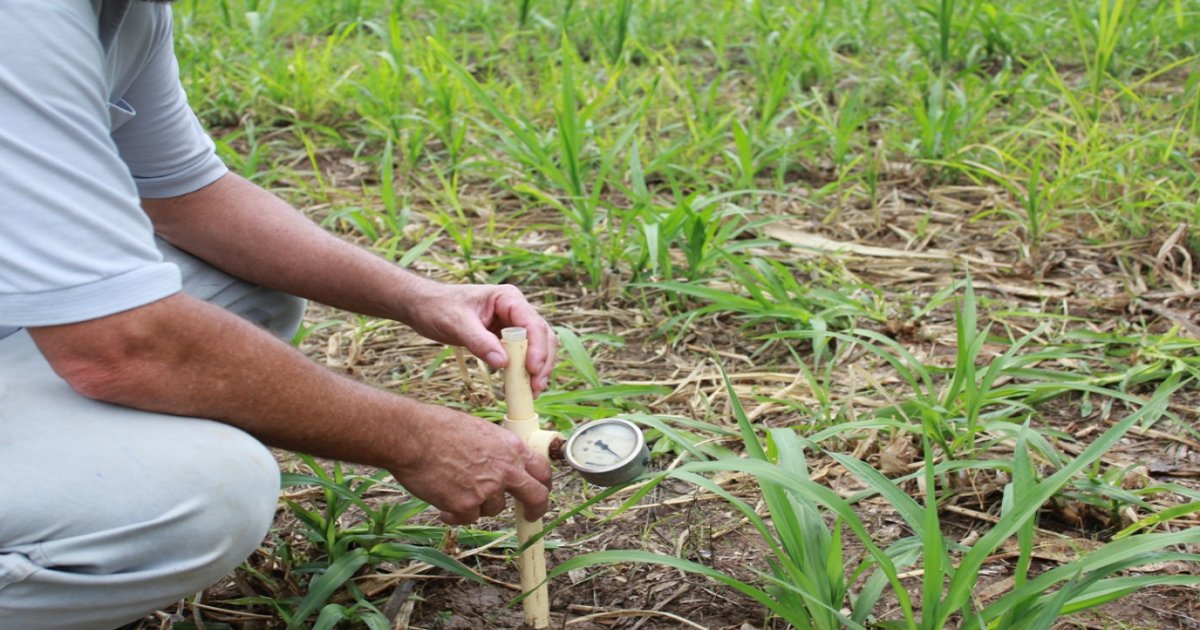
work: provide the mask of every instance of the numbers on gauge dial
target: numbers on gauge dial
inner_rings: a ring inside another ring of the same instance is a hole
[[[611,423],[591,427],[572,442],[570,455],[575,462],[591,468],[601,469],[615,466],[629,457],[639,446],[637,437],[626,425]]]

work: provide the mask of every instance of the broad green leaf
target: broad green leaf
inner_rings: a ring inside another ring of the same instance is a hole
[[[361,568],[369,559],[366,549],[357,548],[342,556],[332,563],[319,575],[313,579],[309,586],[309,591],[296,609],[289,624],[289,628],[301,628],[311,614],[326,603],[333,594]]]

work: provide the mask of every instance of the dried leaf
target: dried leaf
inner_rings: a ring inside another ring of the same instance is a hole
[[[917,459],[919,455],[907,436],[898,434],[892,438],[880,453],[880,469],[884,475],[891,476],[906,474],[909,470],[909,465]]]
[[[829,253],[845,253],[871,257],[936,260],[950,260],[955,257],[948,252],[941,250],[907,251],[884,247],[862,245],[855,243],[832,240],[822,236],[805,232],[779,224],[773,224],[764,228],[765,235],[798,247]]]

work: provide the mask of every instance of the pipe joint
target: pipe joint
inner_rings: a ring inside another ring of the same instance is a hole
[[[535,414],[532,418],[520,420],[514,420],[506,416],[503,423],[504,428],[517,434],[531,450],[550,461],[562,460],[564,437],[560,432],[541,429],[539,416]]]

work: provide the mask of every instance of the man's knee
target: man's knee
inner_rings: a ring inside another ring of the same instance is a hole
[[[229,431],[230,438],[220,441],[219,452],[211,453],[211,464],[196,478],[177,481],[187,485],[178,490],[186,497],[179,507],[187,516],[172,533],[172,541],[163,541],[163,545],[191,551],[199,556],[203,564],[211,564],[211,582],[226,574],[252,553],[266,535],[274,517],[279,491],[279,472],[277,464],[270,452],[252,437],[238,430],[222,426]]]
[[[199,590],[231,571],[255,549],[267,533],[275,513],[279,488],[279,468],[267,448],[242,431],[210,422],[202,431],[194,434],[207,448],[174,452],[179,459],[174,474],[142,484],[142,493],[113,502],[119,505],[133,500],[144,505],[127,505],[127,513],[138,515],[123,523],[109,515],[105,529],[59,540],[41,540],[41,547],[57,566],[88,565],[91,554],[105,559],[90,569],[99,573],[122,573],[150,570],[188,582],[188,588]]]
[[[88,570],[96,575],[128,575],[142,572],[159,575],[166,582],[175,584],[175,598],[206,588],[235,569],[263,540],[273,519],[277,500],[278,472],[267,470],[252,461],[241,461],[231,466],[227,461],[209,477],[189,480],[174,480],[179,499],[158,507],[160,512],[145,520],[129,523],[121,528],[98,532],[86,537],[42,542],[41,549],[52,555],[53,565],[70,566],[91,565]]]
[[[92,628],[113,627],[206,588],[234,570],[260,544],[273,521],[279,490],[279,470],[271,453],[254,438],[237,429],[209,421],[163,417],[146,427],[148,451],[130,453],[131,466],[112,466],[107,474],[123,479],[127,492],[109,496],[111,505],[89,523],[71,522],[40,530],[60,532],[49,537],[18,536],[7,545],[0,541],[0,619],[0,627]]]

